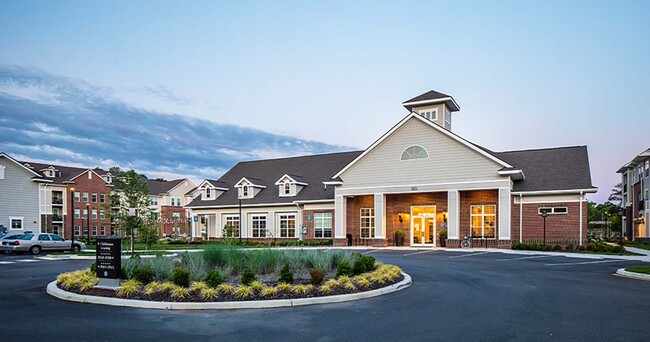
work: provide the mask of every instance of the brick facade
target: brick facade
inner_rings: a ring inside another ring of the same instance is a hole
[[[161,214],[160,219],[162,228],[160,233],[163,235],[170,235],[174,233],[173,230],[174,227],[183,227],[185,223],[186,217],[186,212],[183,207],[175,206],[161,206]],[[174,213],[179,214],[179,219],[175,220],[173,219]]]
[[[435,193],[403,194],[386,195],[386,237],[389,245],[394,245],[395,232],[399,230],[404,233],[404,246],[410,245],[411,237],[411,206],[436,206],[436,231],[439,232],[444,227],[445,219],[442,212],[447,212],[447,192],[437,192]],[[399,221],[400,212],[402,215],[402,222]],[[439,245],[439,240],[436,240],[436,244]]]
[[[101,235],[101,227],[104,227],[104,236],[108,236],[111,232],[110,215],[110,199],[111,189],[105,181],[98,175],[90,171],[86,171],[75,179],[73,184],[68,185],[68,196],[70,196],[71,189],[74,188],[74,192],[80,192],[79,201],[74,201],[67,209],[67,222],[64,222],[65,230],[65,236],[69,238],[74,230],[70,225],[70,217],[74,217],[73,207],[80,210],[80,218],[74,218],[74,227],[78,226],[80,235],[75,238],[85,238],[86,236],[83,231],[83,226],[88,226],[88,234],[93,238]],[[83,215],[84,209],[88,209],[88,220]],[[93,219],[92,214],[93,210],[97,210],[97,217]],[[104,194],[104,203],[100,202],[100,194]],[[103,209],[105,218],[101,220],[100,213]],[[84,193],[88,193],[88,200],[84,202]],[[97,235],[93,236],[93,227],[97,227],[96,234]],[[98,195],[96,201],[93,201],[93,193]],[[69,197],[68,204],[73,199]],[[91,173],[91,180],[87,175]]]
[[[539,208],[544,207],[567,207],[568,211],[567,214],[557,214],[549,215],[546,219],[546,238],[547,244],[555,244],[564,245],[570,242],[579,243],[580,211],[580,204],[577,202],[567,202],[565,203],[546,203],[524,204],[522,208],[522,228],[523,234],[522,241],[532,243],[541,243],[544,235],[544,221],[542,217],[539,213]],[[513,199],[512,209],[511,232],[512,240],[518,242],[519,238],[520,216],[520,204],[515,204]],[[582,239],[584,243],[587,239],[587,202],[582,202]]]
[[[322,210],[303,210],[302,215],[302,219],[303,225],[307,230],[307,234],[302,238],[305,240],[313,240],[318,241],[329,240],[333,240],[334,235],[335,219],[334,210],[330,209],[324,209]],[[316,213],[330,213],[332,218],[331,233],[330,237],[317,238],[315,235],[315,226],[314,218]]]

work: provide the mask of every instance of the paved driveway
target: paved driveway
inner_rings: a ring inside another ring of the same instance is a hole
[[[444,340],[528,341],[561,340],[621,341],[648,340],[647,322],[650,311],[650,283],[612,276],[616,269],[624,266],[643,263],[617,260],[592,260],[550,256],[528,256],[478,252],[470,254],[440,251],[385,251],[369,250],[364,252],[382,261],[399,265],[413,277],[413,285],[404,291],[376,298],[348,303],[276,309],[193,312],[132,309],[66,302],[47,296],[45,286],[59,273],[88,266],[91,262],[62,260],[17,261],[21,259],[34,259],[29,256],[0,256],[0,261],[15,261],[11,263],[0,263],[0,303],[2,339],[7,341],[28,340],[130,340],[134,341],[225,340],[330,341],[421,341]]]

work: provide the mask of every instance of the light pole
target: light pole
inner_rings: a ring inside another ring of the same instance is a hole
[[[240,198],[239,201],[239,220],[238,224],[239,238],[239,244],[241,247],[242,243],[242,203]]]
[[[608,223],[608,218],[612,215],[608,212],[605,212],[605,218],[606,234],[606,238],[609,238],[610,236],[610,229]]]
[[[619,221],[621,222],[621,230],[619,238],[620,253],[622,256],[623,252],[623,245],[622,241],[623,237],[623,223],[622,219],[625,213],[624,209],[621,207],[619,207],[617,213],[619,217]]]
[[[75,239],[74,232],[74,187],[70,187],[70,195],[71,213],[70,217],[71,231],[71,252],[72,252],[74,244],[74,237]]]
[[[542,218],[543,216],[543,243],[544,249],[546,246],[546,219],[548,215],[548,213],[545,209],[541,213]]]

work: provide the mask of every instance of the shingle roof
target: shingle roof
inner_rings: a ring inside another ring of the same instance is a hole
[[[90,169],[86,168],[82,168],[65,166],[53,164],[48,164],[31,162],[27,161],[21,161],[20,163],[24,165],[28,165],[32,170],[41,175],[41,178],[46,179],[52,180],[52,183],[55,184],[65,185],[64,182],[68,181],[78,175]],[[55,173],[55,177],[51,178],[45,176],[41,170],[49,168],[51,166],[60,172]]]
[[[404,103],[414,102],[419,101],[432,100],[451,97],[452,96],[448,95],[432,90],[429,91],[424,93],[413,98],[403,102]]]
[[[275,203],[290,203],[294,201],[327,200],[334,200],[334,186],[324,187],[322,182],[329,181],[331,176],[341,169],[359,155],[361,151],[346,152],[264,160],[238,163],[218,180],[226,185],[230,189],[214,200],[202,200],[202,196],[197,197],[187,206],[225,206],[238,204],[238,193],[234,186],[242,177],[259,179],[260,185],[266,186],[254,198],[242,200],[243,205],[250,204]],[[310,185],[303,188],[295,197],[280,197],[278,189],[274,183],[285,174],[302,175],[301,180]]]
[[[148,190],[149,195],[158,195],[165,194],[180,183],[186,179],[179,179],[168,181],[160,181],[147,179],[147,185],[148,183],[149,192]]]
[[[524,180],[514,182],[513,191],[539,191],[585,189],[594,189],[591,180],[587,146],[565,147],[499,152],[491,152],[492,154],[517,168],[522,170],[525,176]]]

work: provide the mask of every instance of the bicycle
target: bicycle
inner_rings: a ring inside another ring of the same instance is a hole
[[[476,238],[465,236],[461,242],[461,247],[463,248],[467,248],[482,247],[484,243],[483,239],[478,238],[478,245],[475,241]],[[487,247],[487,240],[485,243],[486,249]]]

